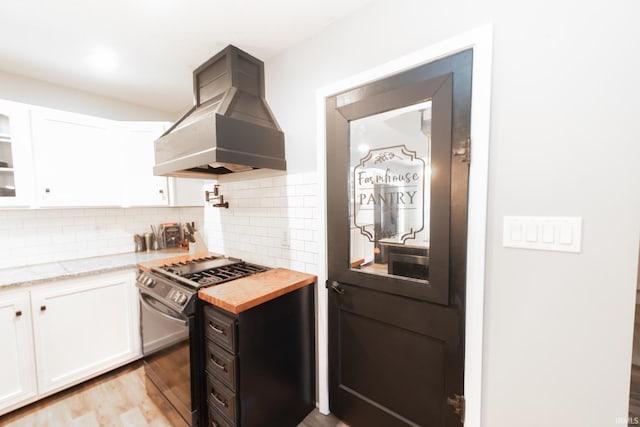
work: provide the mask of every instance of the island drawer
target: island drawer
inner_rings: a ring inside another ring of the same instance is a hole
[[[234,318],[225,315],[211,307],[205,305],[204,310],[204,323],[205,335],[206,337],[232,353],[236,353],[236,322]]]
[[[209,340],[206,340],[206,370],[211,374],[233,390],[236,390],[236,357],[231,354],[215,343]]]
[[[236,425],[231,423],[222,415],[220,413],[212,404],[208,404],[208,421],[209,419],[208,427],[233,427]]]
[[[237,423],[236,412],[236,396],[234,392],[230,390],[221,382],[217,380],[210,374],[207,377],[207,397],[208,403],[216,409],[235,425]]]

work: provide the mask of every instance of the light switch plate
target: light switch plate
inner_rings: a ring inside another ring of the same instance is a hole
[[[567,252],[580,253],[582,240],[582,217],[576,217],[519,216],[505,216],[503,224],[503,246],[505,247]]]

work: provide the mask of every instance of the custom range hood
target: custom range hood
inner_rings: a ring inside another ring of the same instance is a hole
[[[284,135],[265,100],[263,62],[235,47],[230,45],[194,71],[194,106],[155,142],[155,175],[199,178],[214,178],[218,175],[262,168],[286,170]]]

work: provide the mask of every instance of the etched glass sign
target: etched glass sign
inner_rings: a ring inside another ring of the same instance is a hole
[[[350,268],[376,274],[401,276],[424,281],[428,280],[429,213],[431,101],[367,117],[350,122],[350,180],[349,184],[351,233],[350,238]]]

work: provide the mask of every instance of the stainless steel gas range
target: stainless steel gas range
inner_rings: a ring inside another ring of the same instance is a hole
[[[204,389],[200,373],[203,369],[203,363],[200,356],[202,352],[200,311],[198,305],[197,293],[199,289],[218,284],[267,270],[267,267],[251,264],[238,259],[215,256],[209,256],[175,263],[170,263],[139,273],[136,284],[139,289],[142,347],[144,367],[146,376],[147,391],[154,400],[168,410],[167,415],[173,424],[195,427],[200,425],[200,405],[203,400],[201,394]]]

